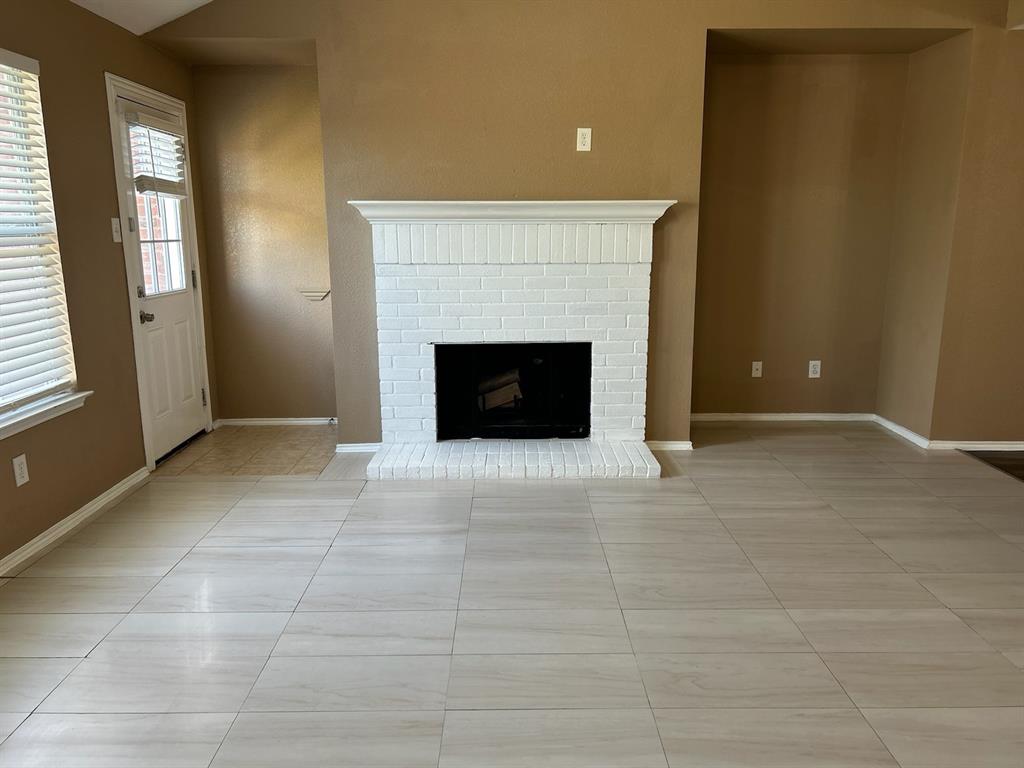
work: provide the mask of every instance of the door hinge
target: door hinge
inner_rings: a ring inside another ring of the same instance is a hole
[[[135,218],[131,216],[128,217],[129,231],[134,233],[136,230],[136,225]]]
[[[205,388],[201,388],[201,394],[202,404],[205,408],[207,405],[207,396]]]
[[[197,289],[197,276],[196,271],[194,268],[191,272],[191,280],[193,289]]]

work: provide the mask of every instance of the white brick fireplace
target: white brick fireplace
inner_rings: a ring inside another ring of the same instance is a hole
[[[636,201],[450,202],[352,201],[371,226],[375,270],[381,404],[382,446],[369,468],[371,477],[657,476],[660,469],[644,444],[650,284],[653,224],[674,201]],[[436,441],[434,345],[443,343],[558,342],[592,342],[590,440]]]

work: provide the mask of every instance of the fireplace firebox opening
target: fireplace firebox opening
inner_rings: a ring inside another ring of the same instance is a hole
[[[481,438],[494,439],[585,438],[590,435],[591,342],[586,342],[435,344],[437,440]]]

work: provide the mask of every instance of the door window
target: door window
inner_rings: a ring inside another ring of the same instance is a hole
[[[184,144],[182,136],[136,122],[137,116],[127,115],[130,157],[140,244],[141,271],[144,295],[148,297],[187,290],[186,246],[183,241],[183,213],[186,194]]]

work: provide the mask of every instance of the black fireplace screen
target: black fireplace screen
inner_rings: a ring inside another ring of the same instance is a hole
[[[591,343],[586,342],[538,343],[435,344],[438,440],[476,438],[584,438],[590,434]]]

